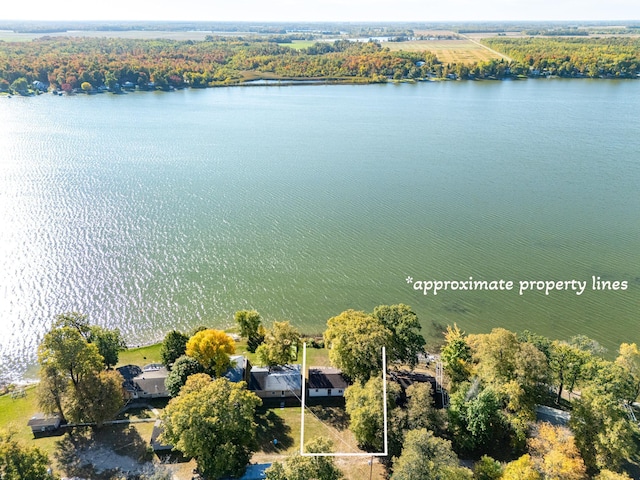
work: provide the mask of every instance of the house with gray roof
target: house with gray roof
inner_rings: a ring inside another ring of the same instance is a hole
[[[301,373],[301,365],[296,364],[274,367],[251,367],[250,374],[249,390],[253,391],[257,396],[263,399],[276,399],[295,398],[299,399],[301,395],[302,380]]]

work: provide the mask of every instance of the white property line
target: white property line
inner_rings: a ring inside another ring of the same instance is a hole
[[[386,375],[386,350],[384,346],[382,348],[382,365],[383,397],[383,417],[384,439],[384,452],[372,453],[368,452],[362,453],[345,452],[311,453],[304,452],[304,428],[306,389],[306,343],[303,343],[302,383],[301,421],[300,444],[300,456],[317,457],[363,457],[384,456],[388,456],[388,436],[387,413],[387,398]]]

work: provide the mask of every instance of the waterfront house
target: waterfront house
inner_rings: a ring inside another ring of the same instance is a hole
[[[343,397],[348,384],[343,375],[341,370],[332,367],[320,366],[309,367],[307,385],[309,397]]]
[[[161,364],[150,364],[143,367],[139,367],[134,365],[127,365],[123,367],[119,367],[117,370],[124,378],[123,386],[130,399],[151,398],[167,398],[170,396],[168,391],[165,386],[165,381],[169,373],[165,366]]]
[[[263,399],[271,399],[300,398],[302,381],[301,372],[301,365],[296,364],[274,367],[251,367],[250,374],[249,390],[253,391],[257,396]]]

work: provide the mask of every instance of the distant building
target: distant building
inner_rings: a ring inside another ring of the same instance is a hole
[[[331,367],[320,366],[318,367],[309,367],[308,380],[307,384],[309,397],[343,397],[348,384],[343,375],[341,370]]]
[[[297,364],[293,365],[286,365],[278,367],[251,367],[250,374],[249,390],[253,391],[258,397],[265,399],[296,398],[300,398],[302,381],[301,372],[301,365]]]

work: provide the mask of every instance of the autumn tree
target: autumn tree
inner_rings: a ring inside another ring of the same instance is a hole
[[[160,354],[162,363],[170,369],[176,360],[185,354],[187,342],[189,341],[189,336],[174,329],[166,334],[161,346]]]
[[[535,469],[535,466],[529,454],[525,454],[516,460],[510,462],[504,467],[503,474],[501,478],[503,480],[543,480],[543,476]]]
[[[49,479],[54,480],[56,477],[48,472],[49,464],[49,459],[45,453],[37,447],[33,446],[23,446],[15,437],[15,433],[0,430],[0,479],[5,480],[45,480]]]
[[[248,463],[256,446],[255,438],[256,434],[255,411],[262,402],[254,393],[247,390],[244,382],[232,383],[225,378],[212,379],[207,374],[198,374],[190,376],[178,396],[170,400],[164,411],[163,418],[165,429],[163,436],[165,441],[172,444],[180,451],[196,460],[199,469],[206,478],[218,478],[229,475],[240,476]]]
[[[263,365],[274,366],[289,364],[297,359],[300,343],[300,332],[287,321],[282,322],[274,322],[272,328],[267,331],[264,341],[256,350],[257,358]]]
[[[195,359],[204,367],[205,371],[214,373],[216,377],[222,376],[231,365],[230,359],[230,355],[235,353],[235,343],[231,337],[222,331],[211,329],[206,329],[198,332],[190,338],[186,345],[186,355]]]
[[[556,427],[546,423],[540,423],[537,429],[537,434],[529,440],[529,451],[536,469],[548,480],[583,480],[587,478],[585,464],[575,444],[573,434],[566,428],[560,426]]]
[[[247,338],[247,347],[249,351],[253,353],[261,345],[265,338],[264,327],[261,330],[261,318],[259,313],[255,310],[243,310],[235,312],[235,320],[240,328],[240,336]]]
[[[447,325],[447,331],[444,333],[445,337],[445,343],[441,351],[441,357],[445,371],[455,386],[469,379],[471,371],[471,361],[472,359],[471,350],[464,332],[455,324],[453,328]]]
[[[398,361],[407,364],[413,369],[417,364],[417,356],[424,351],[425,339],[420,333],[421,327],[417,316],[408,305],[401,304],[388,306],[388,305],[377,306],[374,310],[372,316],[391,332],[387,347],[387,356],[390,361]]]
[[[361,311],[347,310],[336,316],[329,319],[327,323],[327,328],[324,334],[325,345],[330,348],[329,357],[332,363],[349,377],[355,380],[366,382],[369,378],[378,374],[382,368],[382,346],[387,345],[392,332],[373,317]]]
[[[433,435],[433,433],[425,429],[407,431],[404,447],[399,458],[395,459],[391,480],[424,480],[435,479],[440,480],[451,479],[462,480],[466,479],[470,480],[474,477],[471,471],[459,466],[459,461],[451,446],[451,442]]]
[[[625,369],[629,374],[632,380],[633,384],[630,401],[635,401],[640,395],[640,350],[636,343],[621,343],[619,350],[619,355],[616,360],[616,364]]]

